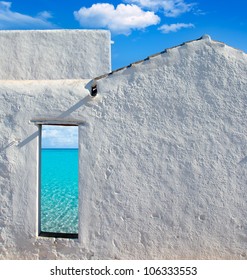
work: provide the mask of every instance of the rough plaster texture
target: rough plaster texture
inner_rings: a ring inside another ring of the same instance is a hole
[[[86,129],[81,144],[84,150],[81,165],[87,168],[83,191],[85,207],[83,220],[88,221],[81,233],[85,243],[101,258],[155,258],[236,259],[247,258],[247,223],[246,219],[247,207],[247,125],[246,121],[247,89],[247,54],[211,40],[207,36],[203,39],[170,50],[149,60],[113,74],[97,82],[100,102],[96,119],[91,129]]]
[[[37,30],[33,31],[0,31],[0,79],[15,80],[25,80],[64,79],[86,79],[109,72],[111,68],[110,55],[110,34],[108,31],[82,30]]]
[[[82,122],[90,120],[95,109],[88,91],[85,87],[88,81],[78,80],[60,80],[58,81],[4,81],[0,82],[0,132],[0,222],[0,259],[8,258],[27,259],[86,258],[91,254],[84,247],[74,240],[56,240],[53,238],[37,238],[38,230],[38,159],[38,143],[39,131],[37,126],[29,121],[34,119],[61,120],[61,122],[75,120],[79,120]]]
[[[89,97],[89,81],[76,80],[52,81],[4,81],[0,82],[0,219],[0,259],[149,259],[247,259],[246,189],[247,173],[247,132],[246,117],[247,89],[247,54],[206,38],[170,50],[137,65],[115,73],[97,81],[98,95],[94,98]],[[80,149],[79,172],[79,240],[72,240],[37,237],[38,151],[38,128],[28,122],[35,118],[41,118],[66,120],[77,119],[86,123],[79,128]]]

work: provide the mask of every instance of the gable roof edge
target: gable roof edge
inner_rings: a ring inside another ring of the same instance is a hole
[[[168,52],[168,51],[185,45],[190,43],[198,41],[203,40],[210,42],[211,41],[222,44],[226,45],[225,43],[220,41],[214,40],[212,40],[210,36],[206,34],[197,39],[187,41],[177,45],[167,48],[162,51],[151,55],[142,60],[136,61],[128,65],[117,69],[105,74],[99,76],[92,79],[91,88],[91,95],[93,96],[97,96],[93,94],[97,94],[97,81],[110,76],[116,73],[132,67],[133,66],[140,64],[153,58],[161,55]],[[242,52],[244,51],[240,50],[238,50]]]
[[[200,37],[200,38],[184,42],[178,45],[177,45],[167,48],[160,52],[153,54],[149,56],[144,59],[136,61],[128,65],[117,69],[105,74],[99,76],[94,78],[93,80],[93,84],[94,84],[99,80],[109,76],[122,70],[127,69],[135,65],[142,63],[151,59],[158,56],[168,52],[169,50],[177,48],[189,43],[197,41],[204,40],[211,41],[211,37],[208,35],[204,35]]]

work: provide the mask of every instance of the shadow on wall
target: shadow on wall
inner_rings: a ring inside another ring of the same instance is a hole
[[[246,156],[238,163],[241,164],[247,164],[247,156]]]
[[[92,98],[91,96],[87,96],[80,101],[74,105],[66,111],[59,116],[58,115],[58,119],[67,117],[68,116],[73,112],[78,109],[82,106],[86,104],[93,99]]]
[[[10,147],[20,142],[18,141],[20,140],[14,140],[12,141],[5,146],[0,148],[0,153]]]
[[[20,147],[22,147],[34,139],[39,135],[39,132],[37,131],[31,135],[20,143],[19,142],[18,147],[22,148]]]
[[[54,118],[51,120],[55,120],[57,121],[62,120],[67,117],[73,112],[80,108],[80,107],[85,106],[85,108],[82,110],[86,109],[86,106],[85,105],[89,103],[92,99],[91,95],[88,95],[82,99],[60,115],[56,117],[52,117]],[[10,142],[5,146],[4,147],[0,147],[0,153],[12,146],[15,145],[20,148],[21,148],[37,137],[39,136],[39,132],[37,131],[31,135],[29,136],[24,140],[20,142],[20,139],[16,139]],[[85,89],[89,91],[90,92],[91,91],[92,81],[90,81],[85,85]],[[45,119],[48,120],[50,119]]]
[[[89,96],[87,96],[74,105],[57,117],[56,116],[55,120],[61,120],[67,117],[73,112],[80,108],[80,107],[84,106],[93,99],[92,98],[92,97],[88,95]],[[20,149],[21,148],[37,137],[39,136],[39,132],[37,131],[31,135],[17,145]],[[16,142],[12,144],[13,140],[12,142],[3,148],[4,149],[5,149],[15,144]],[[84,110],[86,108],[85,106]],[[54,118],[52,119],[53,121],[54,119]]]

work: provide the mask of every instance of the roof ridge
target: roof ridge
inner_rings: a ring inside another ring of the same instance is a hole
[[[99,76],[94,78],[93,81],[95,83],[99,80],[109,76],[113,74],[123,70],[131,67],[138,64],[142,63],[151,59],[152,58],[160,55],[163,54],[172,49],[180,47],[186,44],[201,40],[206,40],[210,41],[211,39],[212,38],[208,35],[206,34],[197,39],[187,41],[182,43],[178,45],[173,46],[168,48],[166,48],[162,51],[151,55],[147,57],[144,59],[136,61],[128,65],[117,69],[105,74]]]

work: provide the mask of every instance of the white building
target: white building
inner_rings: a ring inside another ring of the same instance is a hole
[[[164,51],[127,67],[110,73],[110,37],[108,31],[0,31],[0,259],[206,259],[247,259],[246,189],[247,171],[247,76],[247,55],[222,43],[212,40],[207,36]],[[77,239],[48,237],[39,237],[39,180],[40,126],[46,123],[79,125],[79,230]]]

